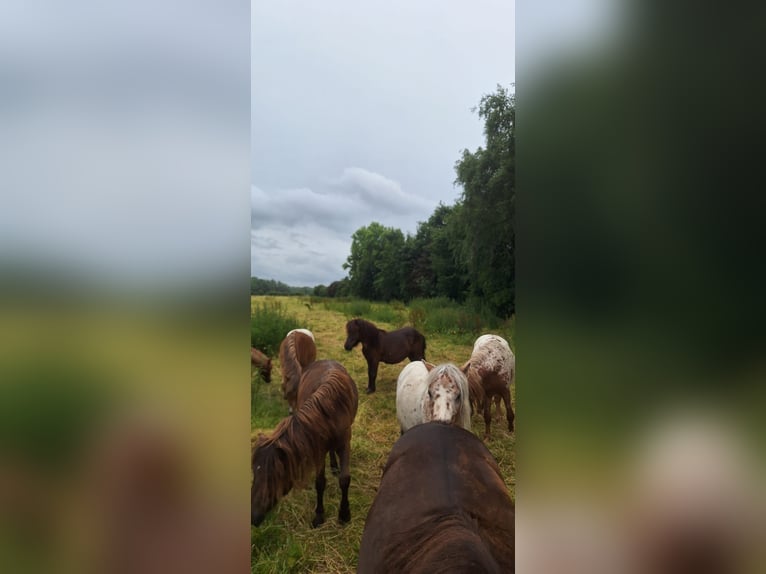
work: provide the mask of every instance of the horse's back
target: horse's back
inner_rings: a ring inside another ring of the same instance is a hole
[[[321,360],[310,363],[303,372],[299,385],[297,403],[299,407],[313,396],[318,395],[323,387],[327,387],[326,391],[322,393],[322,400],[329,411],[342,411],[350,416],[349,426],[354,419],[358,406],[358,391],[355,383],[350,375],[343,365],[333,360]]]
[[[360,549],[359,572],[393,571],[407,565],[407,570],[413,570],[425,557],[422,549],[427,547],[430,541],[438,541],[439,532],[448,524],[459,541],[476,534],[491,557],[487,564],[496,562],[502,572],[513,572],[514,509],[494,458],[476,436],[460,427],[438,423],[426,423],[412,428],[397,441],[387,461],[376,497],[368,514]]]
[[[258,366],[264,366],[268,364],[270,359],[267,355],[254,347],[251,347],[251,364]]]
[[[515,372],[515,357],[507,341],[499,335],[487,334],[481,336],[476,340],[470,361],[470,369],[478,374],[482,379],[495,380],[504,384],[510,385]]]
[[[313,334],[310,330],[302,328],[298,328],[300,329],[294,329],[288,332],[286,336],[288,336],[292,333],[294,333],[298,332],[303,334],[309,337],[315,342],[315,338]]]
[[[425,356],[425,337],[418,331],[412,327],[405,327],[389,332],[381,331],[380,342],[380,346],[381,360],[386,363],[393,364],[400,362],[408,358],[412,361],[417,361],[424,360]]]
[[[396,396],[396,405],[397,417],[403,433],[413,426],[422,423],[422,398],[426,390],[428,371],[423,361],[413,361],[405,366],[400,373],[397,381]]]

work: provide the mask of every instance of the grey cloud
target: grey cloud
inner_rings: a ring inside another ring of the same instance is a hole
[[[404,192],[400,184],[380,174],[356,167],[344,169],[341,177],[332,182],[337,188],[358,196],[365,202],[378,208],[383,208],[395,213],[406,213],[416,211],[432,209],[431,203],[419,197]]]

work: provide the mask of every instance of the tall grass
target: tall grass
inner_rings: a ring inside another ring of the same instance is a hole
[[[329,299],[324,302],[324,306],[326,310],[333,311],[343,314],[347,319],[358,318],[363,318],[373,322],[387,323],[399,326],[404,324],[408,318],[407,310],[404,304],[398,301],[387,303],[372,302],[362,299]]]
[[[413,299],[409,305],[409,321],[416,328],[427,334],[462,335],[474,335],[491,330],[498,330],[503,322],[485,308],[478,310],[461,304],[444,297],[425,299]]]
[[[272,357],[277,355],[281,341],[290,330],[298,328],[307,328],[306,324],[302,324],[295,316],[289,313],[280,301],[266,301],[256,304],[251,310],[251,346],[255,347]]]

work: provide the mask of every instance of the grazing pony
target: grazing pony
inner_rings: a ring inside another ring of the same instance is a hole
[[[358,318],[350,321],[346,324],[347,337],[344,347],[347,352],[351,350],[361,341],[363,348],[363,353],[368,365],[368,379],[367,394],[374,393],[378,367],[381,361],[387,364],[396,364],[407,358],[411,361],[425,360],[426,342],[424,336],[412,327],[405,327],[389,332],[377,328],[374,324],[363,319]]]
[[[438,572],[505,573],[514,572],[514,507],[496,462],[481,440],[472,433],[460,427],[439,422],[431,422],[414,427],[401,436],[394,446],[387,461],[376,496],[367,516],[360,547],[358,573],[363,574],[402,572],[414,574]]]
[[[506,340],[496,335],[489,334],[481,336],[476,340],[471,357],[462,370],[466,373],[471,393],[471,401],[475,404],[477,409],[483,409],[485,424],[485,439],[489,439],[490,435],[491,413],[491,404],[493,397],[498,403],[498,411],[500,397],[504,401],[509,431],[513,431],[514,414],[511,404],[510,387],[515,377],[515,357]]]
[[[469,391],[466,376],[455,365],[448,363],[436,366],[419,361],[413,361],[404,367],[397,380],[396,399],[397,416],[402,434],[416,425],[435,420],[455,424],[470,430],[471,408],[469,402]]]
[[[266,383],[271,383],[271,374],[272,366],[271,359],[265,354],[259,350],[251,346],[251,365],[258,369]]]
[[[339,480],[341,496],[338,518],[342,524],[350,521],[348,491],[351,479],[349,470],[351,430],[358,406],[358,393],[356,385],[342,364],[331,360],[320,360],[308,366],[301,377],[298,393],[298,409],[281,421],[269,437],[259,437],[252,454],[251,522],[255,527],[260,524],[269,510],[296,485],[304,481],[311,471],[316,471],[315,485],[317,496],[317,504],[312,526],[316,527],[324,522],[325,459],[328,452],[337,454],[341,464]]]
[[[303,329],[290,330],[280,345],[279,354],[282,376],[282,386],[283,396],[289,405],[289,412],[293,412],[296,406],[298,386],[303,370],[316,359],[316,347],[313,334],[309,330]]]

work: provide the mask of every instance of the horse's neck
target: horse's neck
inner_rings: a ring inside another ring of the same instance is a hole
[[[316,439],[296,415],[292,414],[288,418],[287,422],[276,429],[273,439],[274,446],[281,448],[285,453],[287,457],[286,465],[287,477],[291,483],[300,482],[313,467],[314,449]],[[270,456],[277,456],[275,448]]]

